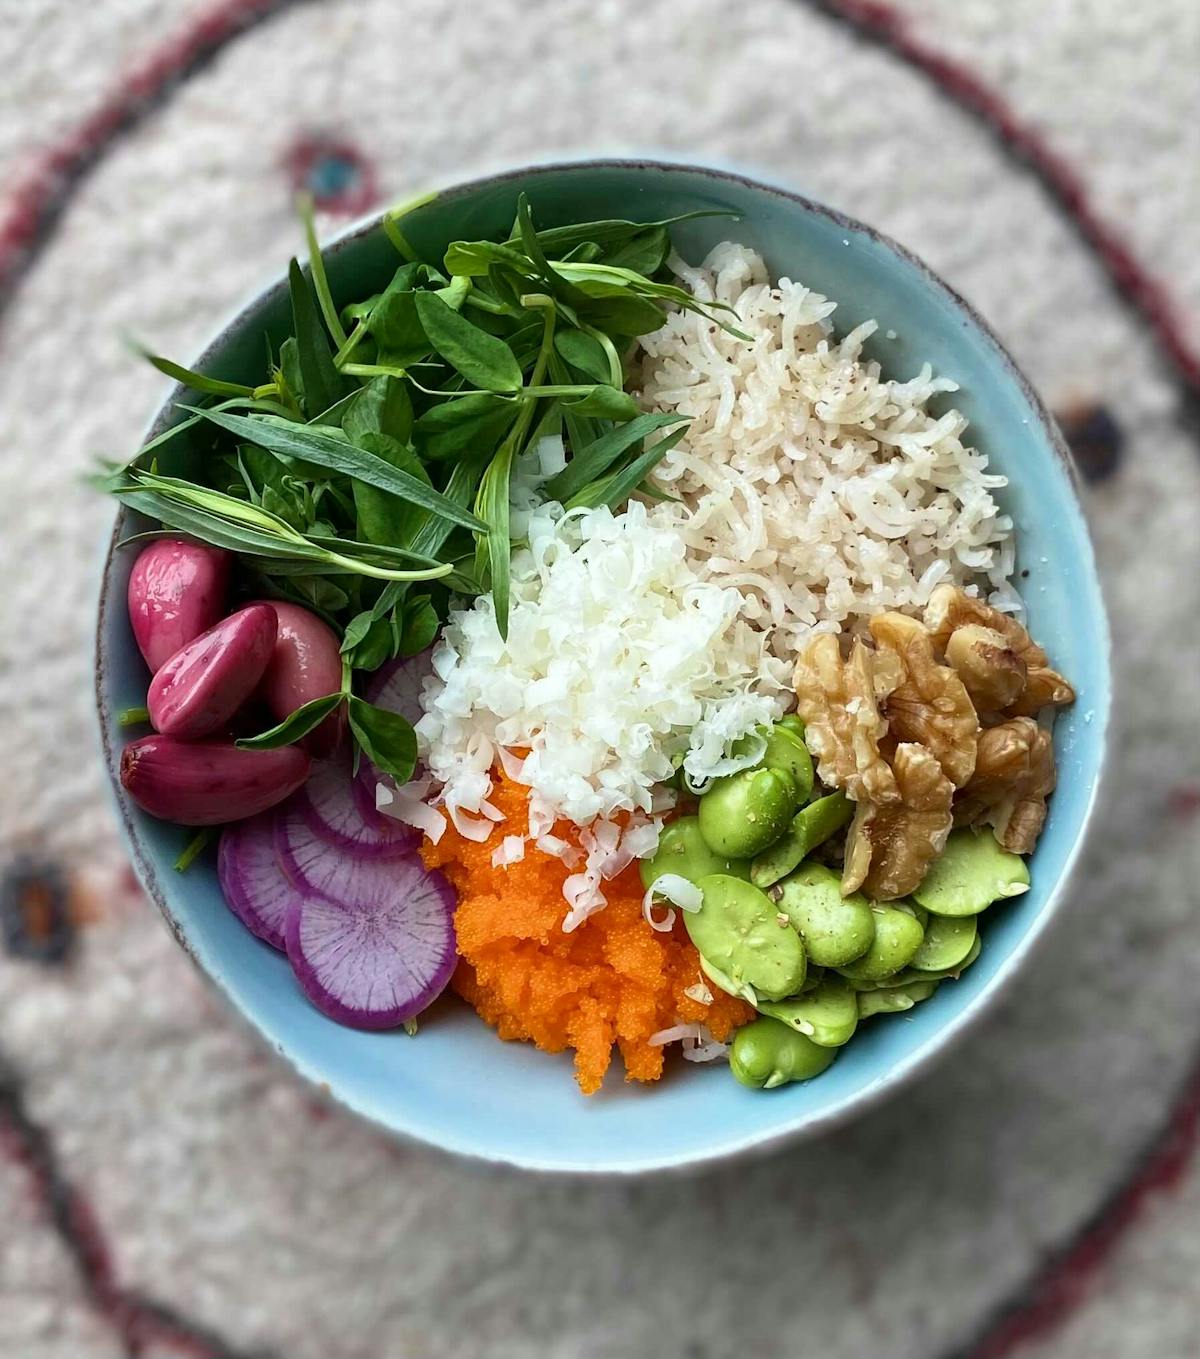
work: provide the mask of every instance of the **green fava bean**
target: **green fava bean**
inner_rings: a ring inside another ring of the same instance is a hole
[[[854,1035],[859,1016],[859,997],[845,982],[837,978],[828,978],[805,995],[781,1001],[760,1001],[759,1012],[784,1023],[823,1047],[843,1046]]]
[[[749,879],[749,862],[740,862],[715,853],[709,848],[700,831],[698,818],[694,815],[676,819],[664,828],[654,855],[640,862],[639,869],[643,885],[648,890],[662,874],[676,874],[696,884],[704,876],[719,874]]]
[[[782,770],[758,768],[720,778],[701,799],[699,809],[699,828],[705,842],[714,854],[736,859],[751,859],[779,838],[795,810],[794,784],[791,775]]]
[[[703,894],[702,909],[683,913],[688,933],[701,955],[736,988],[750,987],[756,995],[774,1000],[799,993],[805,979],[807,961],[804,945],[795,930],[766,895],[747,881],[726,875],[704,877],[699,884]],[[740,988],[732,994],[745,994]]]
[[[830,1047],[823,1047],[778,1021],[767,1017],[760,1017],[736,1032],[730,1054],[730,1068],[736,1080],[749,1087],[770,1089],[792,1082],[808,1080],[822,1073],[834,1060],[837,1049]]]
[[[880,988],[873,991],[858,993],[857,998],[859,1017],[865,1019],[877,1014],[902,1012],[912,1008],[916,1004],[929,998],[937,988],[938,981],[919,981],[900,986]]]
[[[862,957],[853,962],[839,966],[839,971],[849,979],[868,982],[885,980],[907,966],[919,948],[923,938],[923,929],[915,916],[897,906],[876,904],[870,907],[875,923],[875,935],[870,947]]]
[[[814,769],[812,759],[801,735],[797,735],[790,727],[777,723],[768,731],[766,748],[758,767],[781,770],[790,776],[795,787],[795,802],[793,810],[806,802],[811,793],[814,781]]]
[[[1031,885],[1027,866],[1021,857],[1003,849],[990,831],[977,832],[968,827],[952,832],[943,851],[933,863],[920,886],[913,894],[916,901],[932,914],[951,917],[975,916],[997,900],[1022,894]]]
[[[958,918],[930,915],[925,922],[925,933],[921,944],[911,961],[910,966],[921,971],[948,972],[960,966],[976,943],[978,930],[976,916]]]
[[[839,791],[809,803],[796,814],[782,837],[758,856],[751,865],[751,880],[761,887],[769,887],[794,870],[811,851],[825,842],[850,821],[854,810],[853,803]]]
[[[959,963],[952,967],[939,970],[917,969],[914,964],[894,979],[893,985],[901,982],[952,979],[956,979],[979,958],[982,948],[982,940],[976,935],[968,953]]]
[[[876,922],[869,901],[859,893],[843,898],[838,875],[823,865],[806,863],[774,887],[770,893],[803,939],[809,956],[814,963],[830,967],[841,967],[863,956],[871,946],[875,935]]]

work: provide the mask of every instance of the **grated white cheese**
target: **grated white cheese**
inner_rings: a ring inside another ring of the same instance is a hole
[[[642,915],[651,928],[659,932],[667,932],[673,927],[676,917],[674,910],[667,909],[661,920],[654,915],[656,898],[660,897],[686,911],[699,911],[703,904],[703,892],[694,883],[678,874],[665,873],[659,875],[643,896]]]
[[[790,668],[771,654],[765,635],[742,618],[744,595],[688,562],[679,525],[634,502],[619,516],[606,509],[566,513],[555,504],[530,511],[527,549],[514,553],[508,638],[500,638],[490,594],[451,614],[434,651],[416,730],[424,766],[441,787],[438,799],[460,832],[487,840],[496,811],[488,801],[493,763],[530,789],[528,835],[541,847],[560,818],[583,828],[577,837],[584,859],[563,886],[569,909],[564,928],[573,928],[606,901],[600,884],[654,849],[669,800],[657,786],[671,778],[677,759],[697,783],[754,762],[760,752],[751,738],[732,757],[729,748],[784,712]]]
[[[680,1041],[682,1055],[686,1061],[705,1062],[727,1058],[730,1047],[714,1038],[704,1024],[679,1024],[652,1034],[647,1041],[650,1046],[661,1046]]]
[[[524,836],[505,836],[501,843],[493,852],[491,862],[493,867],[506,867],[524,859],[526,842]]]

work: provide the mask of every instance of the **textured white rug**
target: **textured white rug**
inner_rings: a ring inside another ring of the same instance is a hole
[[[572,1359],[921,1355],[1182,1359],[1197,1352],[1200,1170],[1192,1161],[1200,1106],[1197,1057],[1200,596],[1200,423],[1186,383],[1072,217],[1005,142],[953,101],[977,97],[963,69],[1006,99],[990,117],[1037,129],[1083,186],[1094,212],[1167,289],[1181,346],[1200,351],[1200,8],[1191,2],[909,0],[902,29],[884,7],[861,2],[545,0],[310,0],[306,3],[0,0],[0,302],[0,739],[0,872],[25,851],[74,875],[88,915],[65,965],[37,963],[16,924],[0,949],[0,1354],[25,1359],[272,1354],[307,1359],[419,1356]],[[234,303],[296,248],[290,197],[297,176],[347,209],[479,166],[572,152],[660,151],[760,169],[876,224],[920,253],[990,317],[1055,410],[1093,406],[1088,501],[1111,603],[1122,691],[1108,806],[1072,908],[1010,999],[956,1056],[905,1096],[825,1141],[693,1180],[586,1186],[478,1170],[383,1140],[299,1086],[211,997],[146,904],[126,885],[92,736],[90,637],[98,557],[111,510],[76,487],[93,454],[130,450],[161,386],[122,349],[124,331],[186,358]],[[151,98],[122,135],[95,112],[130,76]],[[955,70],[915,70],[910,39],[962,64]]]

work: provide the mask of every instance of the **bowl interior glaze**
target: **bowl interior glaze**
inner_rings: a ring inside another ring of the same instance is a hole
[[[708,207],[731,211],[737,219],[694,220],[676,229],[676,245],[692,261],[719,240],[735,238],[764,252],[774,274],[798,277],[839,302],[834,321],[839,335],[871,316],[881,326],[869,348],[891,375],[910,376],[926,361],[961,384],[954,401],[970,418],[970,437],[1011,480],[1002,501],[1016,523],[1032,632],[1078,688],[1078,702],[1057,721],[1059,787],[1032,864],[1032,890],[988,914],[982,958],[959,980],[907,1015],[869,1022],[820,1080],[763,1094],[744,1090],[724,1070],[674,1063],[668,1077],[650,1089],[623,1083],[619,1061],[600,1095],[587,1100],[577,1092],[569,1058],[498,1040],[464,1004],[444,999],[422,1024],[420,1035],[357,1032],[332,1023],[303,1000],[284,959],[251,936],[223,904],[211,861],[180,876],[171,867],[188,833],[144,816],[118,793],[120,812],[139,874],[182,946],[279,1053],[350,1108],[390,1129],[454,1152],[524,1167],[583,1173],[631,1173],[700,1163],[831,1127],[854,1115],[934,1061],[1012,978],[1051,916],[1079,851],[1103,763],[1110,696],[1108,633],[1094,561],[1067,454],[1047,413],[994,336],[968,306],[918,261],[873,231],[792,193],[719,171],[643,162],[587,162],[514,171],[450,189],[405,220],[405,232],[423,255],[438,256],[449,241],[508,231],[520,190],[529,193],[539,225],[613,216],[652,220]],[[105,570],[98,630],[98,697],[106,759],[112,772],[124,739],[115,714],[143,702],[147,676],[129,629],[123,602],[132,553],[112,552]],[[233,380],[260,381],[264,331],[280,340],[289,310],[282,279],[239,312],[195,366]],[[376,220],[352,228],[326,252],[331,286],[342,302],[381,289],[398,261]],[[167,402],[150,428],[156,432],[178,417]]]

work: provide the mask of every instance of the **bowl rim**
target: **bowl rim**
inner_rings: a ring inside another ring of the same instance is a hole
[[[173,937],[209,985],[220,991],[233,1013],[300,1076],[357,1117],[388,1134],[467,1160],[550,1174],[624,1178],[652,1172],[694,1171],[741,1154],[765,1155],[786,1145],[829,1133],[874,1108],[945,1057],[975,1027],[1017,977],[1036,944],[1056,918],[1074,880],[1094,822],[1109,763],[1112,698],[1112,640],[1103,585],[1081,500],[1079,474],[1056,422],[1006,346],[976,308],[911,251],[875,227],[768,178],[687,160],[603,156],[532,162],[457,181],[432,195],[440,205],[497,186],[563,172],[611,169],[658,174],[686,173],[768,194],[875,242],[910,266],[980,333],[1036,418],[1041,435],[1065,472],[1071,503],[1084,528],[1083,569],[1096,588],[1099,662],[1104,683],[1090,726],[1098,752],[1096,770],[1079,825],[1062,870],[1041,908],[987,984],[927,1041],[832,1110],[798,1114],[760,1133],[740,1134],[696,1153],[647,1157],[622,1165],[545,1159],[508,1152],[491,1152],[453,1137],[437,1139],[426,1129],[390,1123],[332,1084],[245,1010],[233,983],[203,965],[184,921],[176,914],[119,784],[119,755],[107,692],[107,657],[103,643],[113,602],[112,567],[128,511],[119,506],[102,565],[95,636],[94,688],[103,757],[118,818],[140,884],[159,911]],[[189,367],[202,371],[243,327],[247,316],[288,286],[284,271],[242,300]],[[378,229],[389,209],[384,207],[352,221],[321,247],[323,256],[335,255]],[[144,431],[139,447],[167,427],[184,384],[172,381]],[[414,212],[430,198],[415,201]]]

